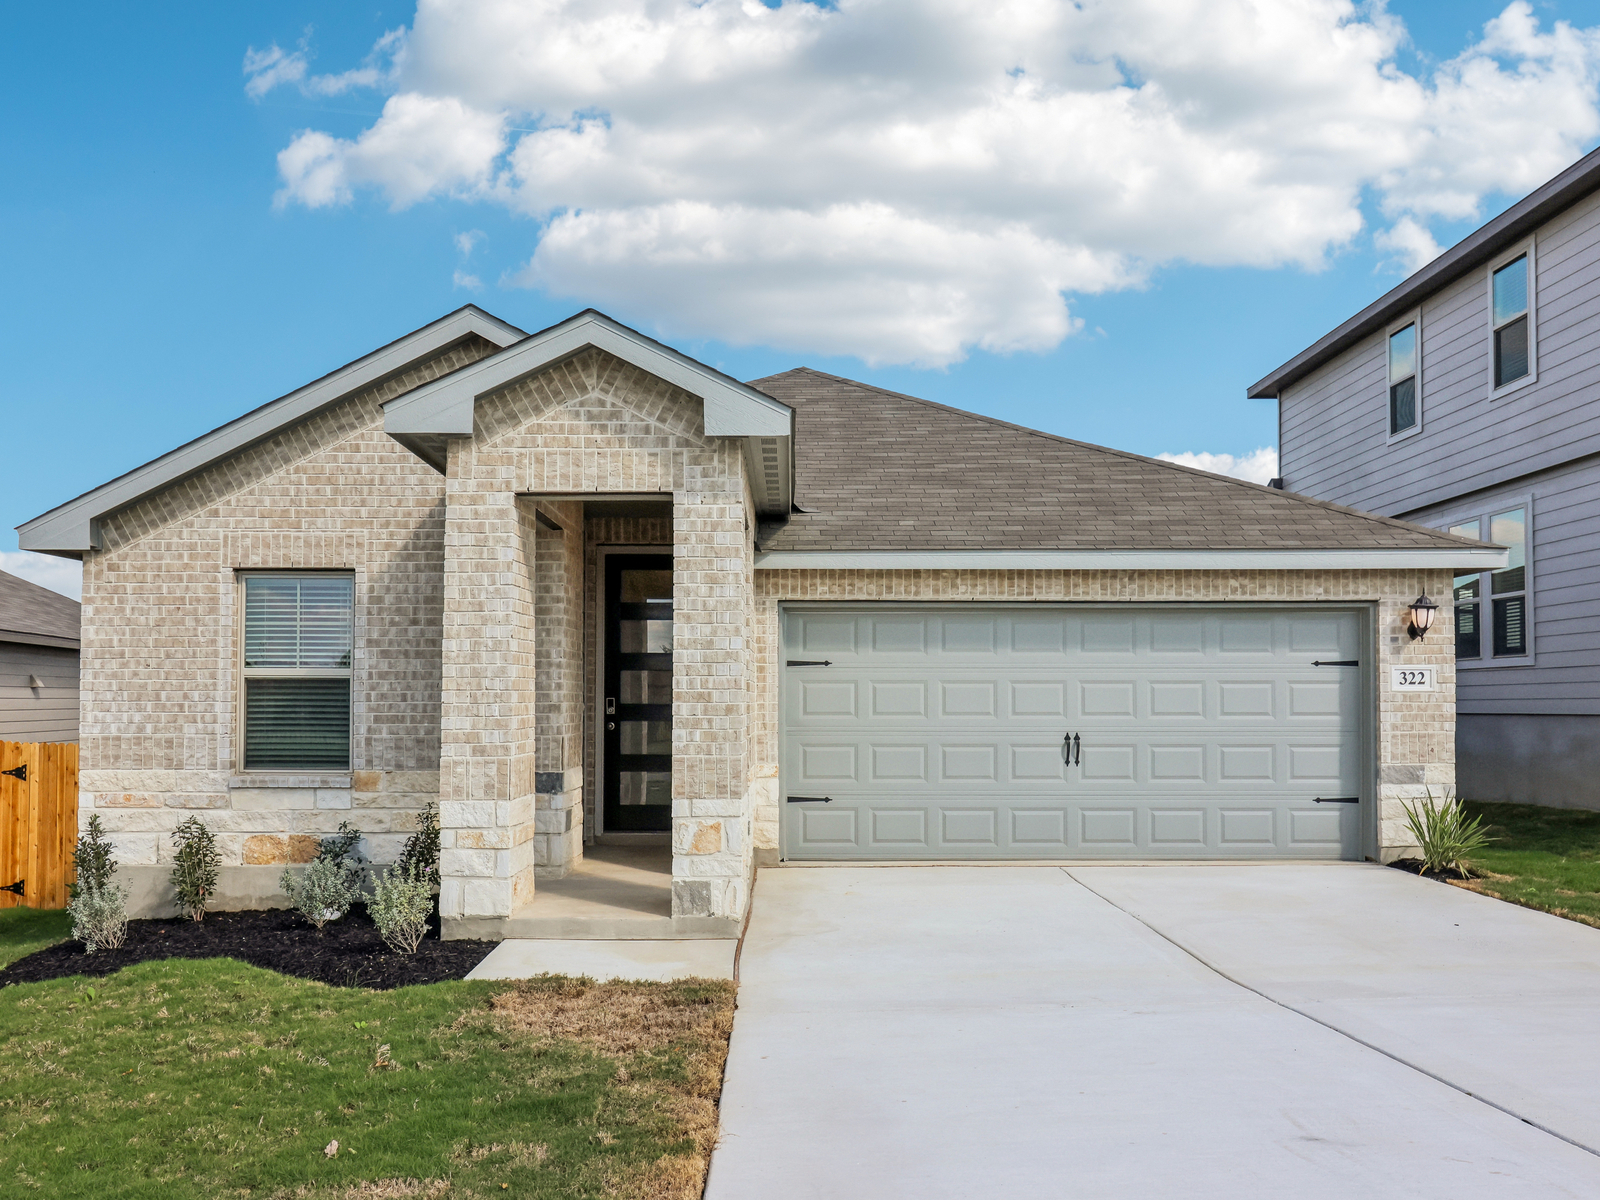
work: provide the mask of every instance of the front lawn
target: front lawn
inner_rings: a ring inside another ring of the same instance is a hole
[[[69,978],[0,988],[0,1194],[64,1197],[273,1198],[448,1196],[698,1198],[717,1126],[716,1107],[733,1008],[732,985],[718,982],[602,984],[550,976],[524,983],[449,982],[384,991],[331,987],[223,959],[139,963],[104,978]],[[0,929],[6,959],[63,933],[49,913],[21,919],[5,913]]]
[[[1483,817],[1485,831],[1496,840],[1472,858],[1472,865],[1483,875],[1462,885],[1506,900],[1600,927],[1600,812],[1525,805],[1467,801],[1465,807],[1471,815]]]
[[[24,907],[0,909],[0,970],[16,959],[45,948],[68,937],[71,931],[71,921],[64,910],[40,910]]]

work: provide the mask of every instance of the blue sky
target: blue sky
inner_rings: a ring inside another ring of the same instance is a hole
[[[285,180],[276,156],[308,129],[351,143],[378,121],[389,88],[277,86],[252,100],[240,65],[248,49],[304,47],[310,73],[357,69],[384,32],[413,23],[413,7],[303,3],[14,6],[0,48],[0,153],[8,167],[0,178],[0,410],[6,417],[6,469],[0,472],[0,523],[9,528],[471,300],[531,331],[593,303],[741,379],[804,364],[1055,432],[1138,452],[1245,453],[1276,442],[1274,405],[1244,398],[1246,386],[1398,281],[1405,274],[1373,236],[1397,223],[1396,188],[1361,187],[1362,230],[1332,246],[1320,271],[1294,261],[1252,267],[1238,246],[1131,251],[1147,265],[1129,273],[1102,243],[1095,270],[1123,275],[1094,294],[1067,294],[1078,333],[1033,337],[1042,348],[993,353],[994,335],[975,317],[958,351],[911,352],[916,330],[858,335],[850,328],[744,323],[690,294],[720,288],[717,274],[670,275],[634,289],[625,261],[602,263],[589,290],[579,257],[544,261],[530,287],[528,262],[559,204],[538,205],[452,184],[411,203],[345,167],[349,198],[318,205],[303,191],[274,206]],[[1463,51],[1504,4],[1393,2],[1411,38],[1392,60],[1399,71],[1422,75]],[[1478,185],[1477,217],[1454,217],[1435,204],[1422,222],[1445,247],[1526,191]],[[1533,7],[1542,28],[1559,18],[1584,28],[1600,25],[1600,0],[1562,0]],[[1565,161],[1595,144],[1582,119],[1571,118]],[[749,270],[729,284],[730,295],[756,294]],[[1048,304],[1016,319],[1049,321]],[[826,280],[805,293],[826,306]],[[878,365],[837,349],[862,346]],[[446,88],[436,54],[431,87]]]

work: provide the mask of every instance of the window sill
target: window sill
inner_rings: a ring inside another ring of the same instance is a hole
[[[302,774],[274,773],[270,774],[249,774],[230,777],[228,784],[230,789],[260,789],[283,788],[287,789],[324,788],[351,788],[353,783],[352,774]]]

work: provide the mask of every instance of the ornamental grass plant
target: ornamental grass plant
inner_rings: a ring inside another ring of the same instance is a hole
[[[1446,873],[1455,872],[1464,880],[1470,876],[1472,858],[1483,850],[1492,840],[1482,828],[1482,817],[1469,815],[1459,800],[1448,793],[1437,801],[1429,790],[1420,805],[1403,804],[1409,827],[1420,848],[1424,872]]]

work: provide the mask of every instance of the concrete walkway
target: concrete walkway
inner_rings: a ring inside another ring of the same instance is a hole
[[[1112,1200],[1158,1197],[1591,1197],[1600,1195],[1600,1157],[1590,1151],[1600,1077],[1593,997],[1600,997],[1600,933],[1375,866],[1261,866],[848,868],[763,871],[741,963],[741,991],[722,1106],[724,1136],[712,1160],[708,1200],[989,1197]]]

